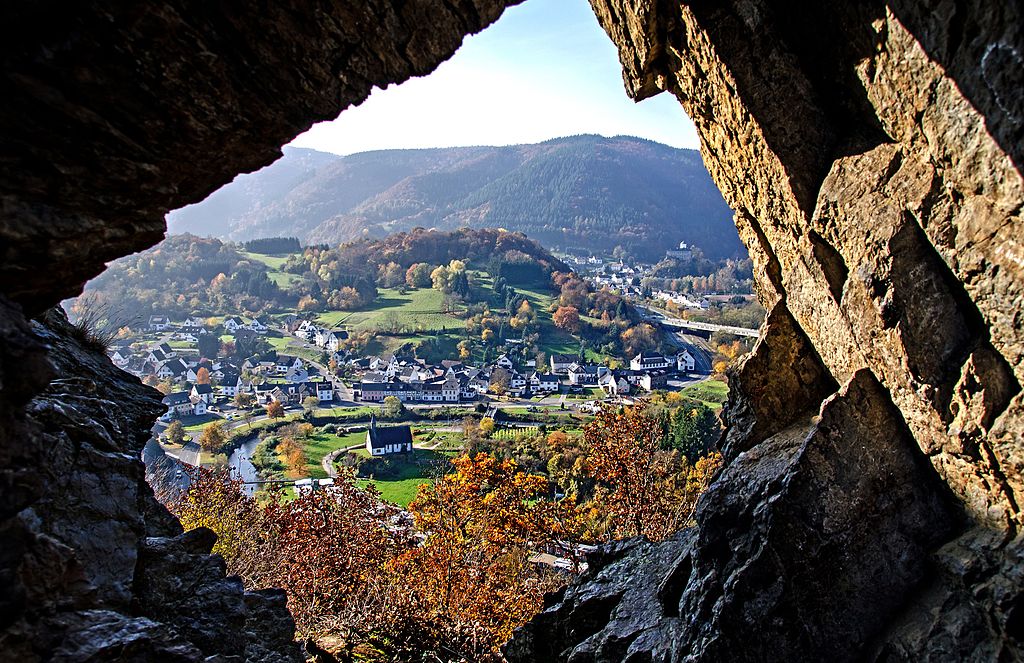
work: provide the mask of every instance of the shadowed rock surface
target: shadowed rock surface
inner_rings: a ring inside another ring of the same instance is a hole
[[[163,237],[165,212],[201,199],[240,172],[262,167],[279,156],[281,145],[316,122],[366,98],[371,88],[429,72],[455,51],[464,36],[494,21],[508,3],[497,0],[370,0],[363,2],[276,2],[261,6],[185,2],[9,4],[0,9],[4,71],[0,81],[0,148],[4,162],[0,183],[0,659],[23,661],[303,661],[284,595],[279,591],[245,592],[240,579],[225,577],[224,560],[210,554],[213,533],[201,530],[183,534],[177,521],[153,497],[139,457],[162,407],[159,394],[118,369],[53,306],[103,269],[106,261],[150,246]]]
[[[1024,547],[1020,539],[1024,417],[1024,252],[1022,160],[1024,147],[1024,42],[1020,3],[863,2],[591,0],[601,23],[619,49],[627,90],[638,99],[666,90],[678,98],[697,125],[706,165],[731,207],[756,267],[758,294],[770,314],[755,351],[737,368],[727,416],[726,469],[696,510],[696,525],[665,542],[623,541],[603,551],[588,573],[515,637],[507,650],[512,660],[616,661],[747,660],[1019,660],[1024,632]],[[206,532],[183,534],[145,484],[139,455],[160,408],[154,392],[117,370],[50,308],[102,269],[105,261],[151,245],[162,237],[164,212],[205,197],[236,174],[268,164],[292,136],[365,97],[372,86],[427,73],[510,3],[497,0],[372,0],[325,3],[293,0],[252,9],[207,3],[10,4],[0,11],[3,41],[0,198],[0,632],[5,657],[17,660],[298,660],[290,619],[278,592],[249,593],[225,575]]]
[[[733,373],[724,445],[727,467],[697,508],[695,527],[666,543],[633,543],[569,590],[515,637],[507,650],[511,660],[619,661],[820,660],[1018,660],[1024,643],[1021,564],[1022,418],[1024,262],[1021,161],[1024,38],[1018,3],[900,2],[652,2],[648,0],[590,0],[603,26],[619,48],[626,88],[638,100],[664,90],[675,95],[698,126],[705,163],[736,213],[736,223],[755,263],[758,294],[770,313],[756,348]],[[597,604],[607,624],[590,616]]]

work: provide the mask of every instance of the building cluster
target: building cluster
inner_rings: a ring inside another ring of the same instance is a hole
[[[366,402],[379,402],[392,395],[403,402],[428,403],[456,403],[466,400],[473,400],[484,394],[505,395],[519,398],[560,393],[564,386],[568,392],[579,392],[586,388],[601,388],[609,397],[664,388],[672,374],[694,371],[694,358],[686,349],[670,356],[653,353],[640,353],[631,360],[629,368],[613,369],[603,365],[585,362],[575,355],[551,355],[548,366],[540,370],[531,359],[521,366],[504,354],[489,366],[475,367],[459,361],[447,360],[436,366],[414,356],[363,357],[349,360],[348,367],[357,377],[352,386],[354,398]]]
[[[328,404],[335,400],[337,390],[333,378],[322,374],[319,368],[299,357],[272,351],[242,360],[227,357],[203,358],[193,352],[180,353],[171,346],[173,340],[196,343],[201,335],[211,333],[202,317],[190,317],[181,322],[172,322],[165,316],[154,315],[149,318],[146,330],[165,334],[165,339],[140,348],[126,341],[114,344],[107,353],[116,366],[153,384],[152,380],[170,384],[175,390],[165,396],[163,402],[168,411],[160,418],[166,421],[176,418],[205,415],[210,409],[225,408],[240,394],[248,394],[250,404],[263,407],[273,402],[279,402],[286,406],[302,404],[307,398],[315,397],[319,403]],[[236,316],[229,316],[221,324],[224,330],[237,336],[247,334],[266,334],[270,328],[258,318],[246,321]]]
[[[709,308],[710,304],[706,297],[694,295],[690,296],[674,292],[660,290],[653,293],[653,297],[660,300],[675,303],[678,307],[696,310],[704,310]]]
[[[297,321],[289,325],[289,321],[286,321],[286,326],[294,326],[294,335],[326,351],[337,352],[341,349],[341,343],[348,338],[348,332],[342,329],[321,327],[310,321]]]
[[[319,363],[275,351],[241,360],[224,357],[206,359],[193,352],[178,353],[167,340],[159,340],[143,348],[125,342],[111,347],[110,356],[115,365],[155,385],[155,380],[173,385],[174,390],[163,399],[168,409],[162,419],[204,415],[211,409],[230,410],[233,402],[245,401],[256,407],[276,402],[286,406],[301,405],[311,398],[324,405],[338,400],[378,403],[392,396],[405,403],[450,404],[476,400],[485,394],[520,398],[550,395],[562,392],[581,393],[586,389],[600,389],[608,396],[620,396],[663,389],[674,374],[694,371],[694,357],[685,349],[674,355],[641,353],[632,358],[627,368],[616,369],[586,361],[575,355],[551,355],[547,366],[538,366],[534,359],[518,361],[505,353],[486,366],[475,366],[454,359],[434,364],[413,355],[353,356],[340,346],[347,337],[346,330],[328,328],[290,316],[282,323],[293,335],[322,349],[335,376]],[[160,315],[149,319],[149,331],[164,333],[163,339],[183,338],[181,333],[193,338],[209,333],[202,318],[190,318],[177,324]],[[264,322],[231,316],[220,324],[232,334],[265,334],[269,328]]]

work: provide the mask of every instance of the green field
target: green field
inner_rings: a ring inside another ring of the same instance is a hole
[[[411,332],[461,328],[464,324],[459,318],[441,312],[443,296],[441,292],[430,288],[413,290],[402,293],[397,290],[381,288],[377,299],[367,307],[353,311],[333,311],[319,315],[319,323],[331,327],[342,325],[353,331],[372,330]]]
[[[322,458],[332,451],[365,442],[366,432],[349,433],[340,435],[322,432],[313,435],[305,441],[304,449],[307,457],[306,476],[313,478],[323,478],[327,476],[322,466]]]
[[[251,260],[264,263],[271,271],[279,271],[286,261],[290,254],[284,255],[275,255],[255,253],[246,251],[239,251],[240,254]]]
[[[411,462],[402,466],[396,477],[387,479],[360,479],[357,485],[364,486],[373,484],[377,490],[381,492],[382,498],[387,501],[406,506],[414,499],[420,485],[428,483],[438,472],[445,471],[446,462],[450,454],[435,451],[415,450],[415,462]]]
[[[416,476],[410,478],[385,481],[373,481],[362,479],[357,481],[357,485],[364,487],[372,483],[381,494],[382,499],[405,507],[415,498],[419,486],[429,482],[424,477]]]
[[[684,396],[696,400],[702,401],[707,405],[715,409],[720,409],[727,399],[729,390],[728,384],[724,381],[709,379],[688,386],[682,389],[680,393]]]
[[[296,356],[308,361],[314,361],[320,363],[323,357],[324,351],[309,347],[305,347],[300,339],[268,335],[265,338],[272,348],[279,353]]]

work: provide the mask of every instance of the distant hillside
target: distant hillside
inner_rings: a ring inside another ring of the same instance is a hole
[[[642,257],[655,258],[681,240],[699,246],[710,259],[744,254],[731,220],[732,214],[705,170],[697,151],[677,149],[642,139],[622,137],[575,136],[532,145],[375,151],[342,157],[286,147],[283,159],[255,173],[240,176],[204,201],[169,214],[168,220],[171,233],[189,232],[238,240],[270,236],[296,236],[307,243],[336,243],[383,236],[414,228],[499,227],[524,233],[550,247],[609,251],[618,244]]]

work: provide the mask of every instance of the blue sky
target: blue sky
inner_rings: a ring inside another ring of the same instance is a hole
[[[318,124],[290,144],[344,155],[374,149],[532,143],[555,137],[584,133],[636,135],[678,147],[698,147],[695,129],[676,100],[666,93],[637,104],[625,95],[616,50],[598,24],[586,0],[530,0],[509,10],[493,25],[478,35],[467,38],[460,50],[431,75],[374,92],[361,106],[347,110],[336,120]]]

